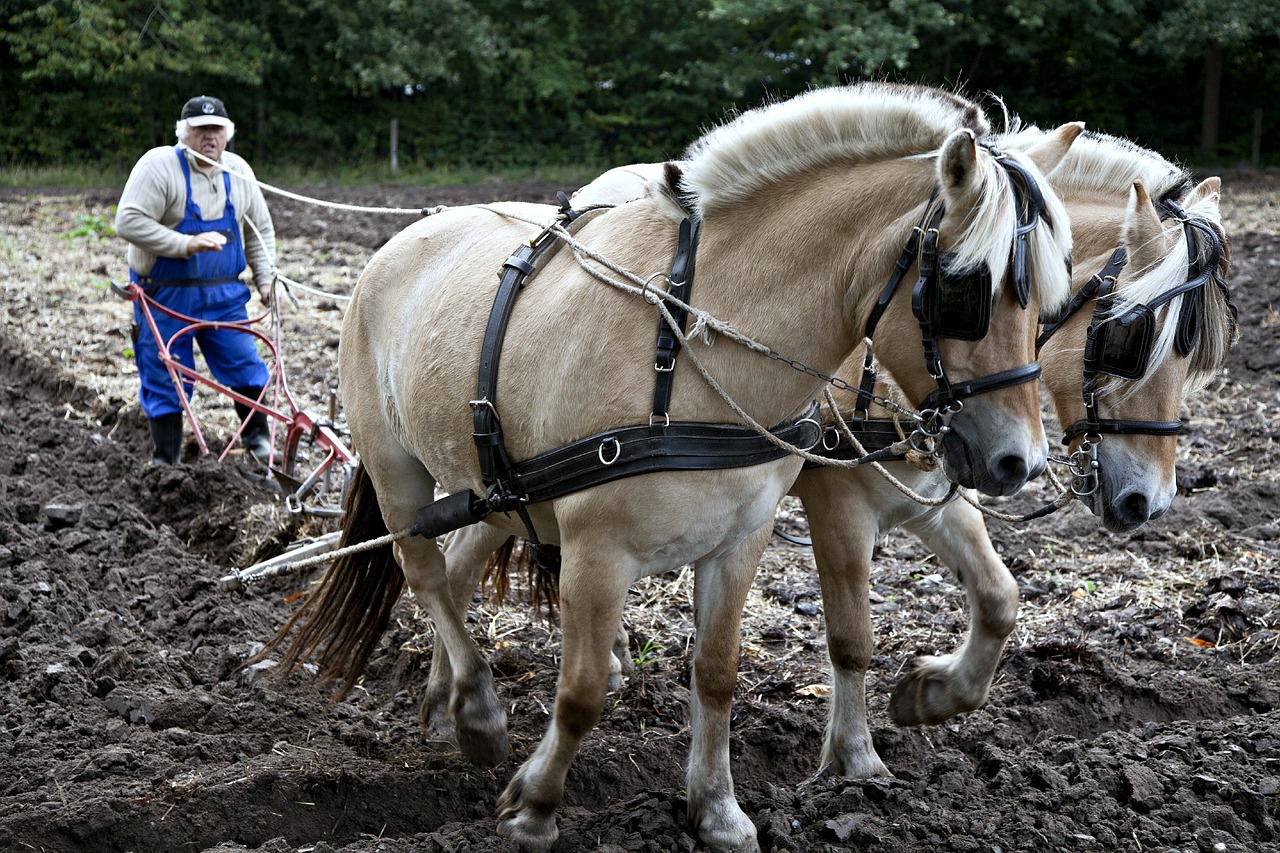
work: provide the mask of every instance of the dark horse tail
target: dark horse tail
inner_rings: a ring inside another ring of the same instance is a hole
[[[318,677],[324,680],[341,679],[343,684],[335,698],[342,698],[353,688],[388,625],[393,610],[405,585],[405,577],[395,560],[391,544],[341,556],[333,561],[319,586],[254,659],[258,661],[290,640],[275,671],[282,678],[303,662],[314,658],[319,668]],[[344,500],[343,529],[338,546],[339,550],[387,535],[375,489],[363,463],[358,464]]]

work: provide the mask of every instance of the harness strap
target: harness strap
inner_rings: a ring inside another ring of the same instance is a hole
[[[661,471],[705,471],[752,466],[782,458],[789,454],[749,427],[727,424],[676,422],[657,433],[644,424],[610,430],[575,441],[515,464],[513,472],[525,490],[526,500],[530,503],[552,500],[578,491],[636,475]],[[770,429],[773,435],[789,443],[803,447],[816,447],[821,437],[817,418],[819,410],[816,403],[802,416]]]
[[[902,439],[898,424],[894,420],[886,418],[865,418],[856,415],[845,420],[845,424],[858,440],[866,454],[876,456],[875,461],[901,461],[906,457],[899,453],[884,455],[886,451]],[[861,459],[862,455],[848,441],[844,433],[833,424],[827,424],[823,430],[821,444],[814,448],[814,453],[832,459]],[[820,463],[805,461],[804,470],[823,467]]]
[[[1085,419],[1075,421],[1064,433],[1062,443],[1067,446],[1073,438],[1079,435],[1108,433],[1115,434],[1142,434],[1160,436],[1178,435],[1183,431],[1183,421],[1145,421],[1125,419]]]
[[[651,424],[669,423],[669,407],[672,389],[676,357],[681,345],[664,313],[659,316],[655,360],[655,383],[652,409]],[[686,217],[680,224],[678,243],[669,278],[670,284],[669,294],[684,304],[688,304],[693,280],[698,242],[701,229],[701,220]],[[688,312],[679,304],[671,304],[669,309],[682,334],[685,330]]]
[[[1102,269],[1088,280],[1075,294],[1055,319],[1045,324],[1036,342],[1037,354],[1044,345],[1064,324],[1088,302],[1097,297],[1105,282],[1114,283],[1127,264],[1128,260],[1127,248],[1118,245]]]
[[[921,226],[915,228],[899,256],[887,282],[871,311],[864,329],[864,338],[871,339],[879,322],[908,271],[920,252],[921,235],[938,227],[944,214],[944,208],[939,204]],[[873,352],[869,348],[865,355],[861,381],[857,392],[854,409],[855,416],[865,419],[874,398],[873,390],[876,381]],[[940,188],[935,185],[928,204],[932,205],[940,193]]]
[[[967,398],[1036,380],[1041,375],[1041,367],[1037,361],[998,373],[957,383],[950,383],[946,393],[936,391],[929,394],[921,404],[922,410],[940,409],[949,402],[961,401]]]

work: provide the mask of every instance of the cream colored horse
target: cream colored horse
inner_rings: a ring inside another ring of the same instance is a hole
[[[959,576],[969,596],[970,628],[965,642],[955,654],[924,658],[896,687],[889,710],[899,725],[935,724],[982,705],[1017,613],[1018,587],[992,545],[980,511],[962,500],[931,509],[909,499],[869,467],[847,470],[818,468],[805,469],[793,487],[807,511],[822,584],[835,686],[821,764],[832,773],[856,777],[889,774],[872,746],[863,687],[874,645],[867,594],[872,551],[878,537],[901,525],[914,532]],[[1155,205],[1168,199],[1181,203],[1189,217],[1221,232],[1218,179],[1212,177],[1193,188],[1189,174],[1152,152],[1111,136],[1085,134],[1049,178],[1074,221],[1076,293],[1093,277],[1103,273],[1117,245],[1127,248],[1129,259],[1117,276],[1118,313],[1153,300],[1184,283],[1188,275],[1188,249],[1182,222],[1162,215]],[[1100,417],[1142,425],[1176,422],[1185,399],[1204,385],[1223,365],[1234,327],[1223,292],[1212,281],[1171,305],[1152,347],[1150,368],[1139,381],[1109,378],[1098,388]],[[1097,489],[1077,496],[1113,531],[1129,531],[1167,511],[1175,492],[1175,436],[1137,433],[1093,436],[1098,448]],[[1086,302],[1048,340],[1039,358],[1063,428],[1083,420],[1082,359],[1088,324],[1093,323],[1093,302]],[[504,541],[501,532],[472,527],[451,538],[446,552],[450,574],[466,602],[478,583],[486,557]],[[661,171],[661,163],[613,169],[572,196],[574,207],[622,203],[639,197]],[[442,735],[450,731],[444,707],[450,691],[447,658],[434,655],[423,718]],[[1187,358],[1173,352],[1172,337],[1185,301],[1199,303],[1200,336]],[[921,473],[902,462],[884,466],[896,478],[932,499],[946,495],[949,485],[942,475]],[[1043,133],[1032,129],[999,140],[999,146],[1015,149],[1037,143]],[[1211,263],[1209,241],[1198,241],[1199,263]],[[860,357],[854,356],[841,375],[855,380]],[[625,632],[614,650],[619,661],[626,660]],[[1228,258],[1224,255],[1214,276],[1225,282]],[[1072,437],[1067,450],[1079,454],[1083,436]]]
[[[954,381],[997,373],[1032,361],[1037,312],[1055,309],[1066,297],[1070,236],[1064,209],[1047,190],[1045,216],[1030,245],[1034,285],[1030,310],[1023,310],[1005,281],[1016,222],[1015,197],[1007,171],[976,141],[988,128],[977,107],[952,95],[924,88],[870,84],[817,91],[744,114],[691,146],[678,198],[668,189],[586,221],[575,239],[642,277],[669,269],[684,206],[691,205],[703,223],[693,300],[696,307],[821,374],[835,370],[849,356],[896,257],[926,213],[934,187],[944,208],[938,239],[963,268],[987,264],[996,283],[991,334],[978,342],[943,341],[942,360]],[[563,657],[552,722],[542,742],[511,780],[499,801],[499,832],[536,851],[552,846],[567,767],[603,709],[611,647],[629,585],[640,577],[694,564],[697,637],[691,676],[691,744],[687,780],[689,817],[698,836],[716,850],[756,850],[755,828],[735,800],[729,767],[729,719],[737,667],[741,611],[778,502],[799,473],[800,459],[788,457],[748,468],[638,475],[527,508],[539,538],[562,548],[560,587]],[[445,210],[406,229],[375,255],[361,277],[343,326],[340,353],[341,391],[360,465],[350,490],[344,544],[384,529],[407,530],[439,486],[452,493],[484,489],[471,434],[480,340],[493,298],[494,274],[516,247],[539,232],[522,219],[549,219],[547,207],[507,204]],[[496,404],[511,457],[520,460],[594,433],[647,421],[653,386],[655,311],[646,300],[603,286],[564,249],[547,257],[516,305],[506,340]],[[342,557],[292,622],[301,628],[284,658],[285,669],[317,652],[324,675],[354,679],[380,635],[405,580],[430,614],[456,679],[450,703],[461,747],[474,762],[495,763],[506,753],[505,719],[485,661],[467,633],[437,543],[412,536],[384,549]],[[694,354],[734,401],[761,423],[776,424],[799,416],[820,391],[824,380],[717,336],[714,347],[693,339],[677,364],[671,414],[678,421],[733,422],[731,410],[691,368]],[[1007,493],[1043,469],[1047,450],[1032,382],[969,400],[951,422],[943,462],[952,477],[990,492]],[[883,323],[895,332],[876,353],[914,407],[932,390],[905,295],[893,300]],[[1038,180],[1063,157],[1080,128],[1068,124],[1016,159]],[[525,533],[517,518],[494,514],[485,523],[507,533]]]
[[[1014,627],[1018,601],[1017,585],[992,545],[979,510],[957,499],[936,510],[919,506],[870,471],[805,470],[793,488],[807,511],[821,583],[834,678],[829,721],[821,762],[834,773],[857,777],[889,774],[874,749],[867,722],[864,683],[874,646],[868,597],[869,571],[876,538],[901,524],[916,534],[962,580],[968,599],[971,626],[962,647],[953,654],[921,658],[895,688],[889,710],[898,725],[935,724],[983,704],[1002,651]],[[1146,303],[1188,280],[1188,246],[1179,220],[1162,221],[1152,199],[1182,201],[1188,213],[1220,230],[1218,178],[1208,179],[1192,190],[1188,174],[1149,151],[1110,137],[1088,134],[1078,141],[1049,179],[1073,218],[1076,288],[1103,269],[1117,244],[1127,247],[1130,259],[1117,279],[1123,306]],[[1169,307],[1145,377],[1138,381],[1108,380],[1099,390],[1099,409],[1105,419],[1176,423],[1184,397],[1205,384],[1222,366],[1234,329],[1223,292],[1211,281]],[[1080,498],[1111,530],[1130,530],[1167,511],[1175,491],[1175,436],[1103,434],[1098,446],[1098,489]],[[1044,380],[1064,428],[1082,419],[1082,352],[1094,305],[1088,304],[1051,337],[1040,354]],[[1197,346],[1187,359],[1169,351],[1178,316],[1192,299],[1200,304],[1201,329]],[[885,466],[920,493],[940,496],[947,488],[945,481],[899,463]],[[1013,149],[1039,138],[1031,131],[1000,140],[997,144]],[[1225,281],[1226,256],[1215,274]],[[1082,436],[1075,436],[1068,450],[1078,451]]]

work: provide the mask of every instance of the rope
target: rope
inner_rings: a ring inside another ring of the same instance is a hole
[[[256,184],[261,188],[278,195],[323,207],[358,212],[398,215],[411,215],[420,216],[429,215],[445,210],[445,206],[430,208],[386,208],[352,205],[307,197],[276,187],[212,160],[192,149],[188,149],[199,159],[247,183]]]
[[[219,586],[224,589],[247,588],[250,584],[288,572],[296,571],[329,562],[347,555],[376,549],[416,534],[416,526],[410,526],[399,531],[339,549],[296,561],[285,562],[255,571],[233,569],[232,573],[219,579]]]
[[[925,506],[940,506],[951,501],[955,494],[955,489],[949,490],[947,494],[940,498],[927,498],[911,489],[908,485],[899,480],[879,462],[872,461],[870,466],[893,486],[904,495],[915,502]],[[824,390],[825,399],[832,413],[835,422],[845,438],[860,456],[865,457],[870,456],[858,440],[839,411],[834,397],[829,388]],[[913,451],[908,454],[907,463],[921,470],[928,471],[936,469],[936,460]]]

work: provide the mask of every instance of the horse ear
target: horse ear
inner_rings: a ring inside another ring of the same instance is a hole
[[[1045,134],[1025,152],[1043,174],[1048,174],[1060,164],[1075,141],[1085,129],[1084,122],[1072,122],[1062,125],[1054,131]]]
[[[1166,254],[1165,233],[1159,214],[1151,200],[1142,181],[1138,180],[1133,184],[1126,213],[1123,235],[1131,266],[1140,270],[1156,265]]]
[[[1187,209],[1207,200],[1217,208],[1220,201],[1221,185],[1221,179],[1215,176],[1207,178],[1194,188],[1184,201],[1182,206]]]
[[[975,189],[977,177],[976,166],[977,159],[976,138],[973,132],[967,129],[960,129],[953,132],[942,145],[938,162],[939,180],[947,195],[959,195]]]

